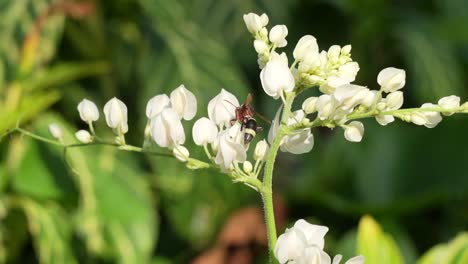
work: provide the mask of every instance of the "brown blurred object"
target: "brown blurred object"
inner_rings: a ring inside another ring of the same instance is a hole
[[[195,259],[191,264],[248,264],[253,263],[254,257],[267,251],[267,236],[263,213],[262,209],[257,207],[247,207],[234,212],[226,222],[223,227],[214,246],[204,252]],[[277,227],[280,228],[284,225],[286,217],[286,208],[283,200],[279,197],[275,197],[275,215]]]

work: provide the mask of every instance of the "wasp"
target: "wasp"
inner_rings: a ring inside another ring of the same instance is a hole
[[[231,121],[239,121],[242,125],[241,130],[245,131],[244,132],[244,144],[249,144],[253,139],[257,133],[263,131],[262,127],[258,126],[256,119],[254,118],[255,114],[268,123],[272,123],[268,119],[257,113],[255,111],[252,105],[253,97],[250,93],[248,95],[245,102],[240,106],[235,108],[235,112],[236,118]]]

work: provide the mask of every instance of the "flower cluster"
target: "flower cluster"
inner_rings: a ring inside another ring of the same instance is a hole
[[[329,229],[325,226],[315,225],[311,224],[302,219],[295,222],[293,227],[286,230],[285,233],[279,236],[274,251],[275,256],[281,264],[287,263],[302,264],[339,264],[343,256],[339,255],[335,256],[332,261],[330,256],[323,250],[325,242],[324,238]],[[347,264],[364,264],[364,256],[355,256],[344,263]]]
[[[283,25],[274,26],[269,32],[267,28],[268,18],[265,14],[260,16],[254,13],[244,14],[244,20],[248,30],[254,37],[254,46],[259,58],[261,84],[265,93],[275,99],[281,98],[284,102],[287,95],[294,96],[316,86],[322,95],[307,98],[302,104],[302,110],[292,111],[286,120],[280,120],[280,109],[270,130],[269,139],[271,143],[276,134],[281,122],[291,129],[281,140],[281,150],[296,154],[300,154],[310,151],[313,146],[313,137],[310,128],[318,126],[324,126],[332,128],[338,126],[344,129],[344,137],[350,142],[361,142],[364,132],[364,125],[359,121],[352,120],[368,117],[374,117],[378,123],[384,126],[394,121],[395,117],[405,121],[431,128],[436,126],[442,119],[441,113],[445,115],[449,115],[455,112],[467,112],[468,107],[466,103],[460,107],[460,98],[456,96],[450,96],[440,99],[437,105],[428,103],[422,105],[419,109],[401,110],[404,99],[402,89],[406,82],[406,74],[404,70],[392,67],[383,69],[377,76],[377,82],[381,87],[377,90],[372,90],[364,86],[353,84],[359,69],[359,64],[351,59],[351,45],[340,46],[334,45],[325,50],[320,51],[316,38],[310,35],[306,35],[299,39],[293,52],[294,63],[289,64],[287,55],[283,52],[279,53],[275,50],[286,46],[287,28]]]

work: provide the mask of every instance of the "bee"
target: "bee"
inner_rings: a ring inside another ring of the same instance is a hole
[[[249,144],[253,139],[257,133],[263,131],[262,127],[258,126],[256,119],[254,118],[255,114],[270,124],[271,122],[261,115],[256,113],[252,105],[253,97],[250,93],[248,95],[245,102],[240,106],[235,108],[235,112],[236,118],[231,121],[239,121],[242,125],[241,130],[245,131],[244,132],[244,144]]]

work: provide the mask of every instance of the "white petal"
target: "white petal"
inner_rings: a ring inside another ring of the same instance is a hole
[[[183,162],[186,162],[189,158],[189,152],[187,148],[181,145],[177,145],[179,146],[174,147],[173,151],[173,155],[179,160]]]
[[[191,120],[195,116],[197,109],[197,101],[195,95],[187,89],[184,85],[181,85],[173,91],[170,96],[171,104],[172,108],[176,111],[180,118],[187,120]]]
[[[293,55],[296,60],[301,60],[305,57],[307,53],[314,53],[318,54],[319,52],[319,48],[317,43],[316,38],[310,35],[304,35],[298,42],[294,50]]]
[[[260,74],[261,83],[264,90],[266,94],[276,99],[280,97],[283,92],[291,92],[295,86],[295,82],[294,77],[287,64],[283,63],[279,58],[274,60],[270,60],[262,70]]]
[[[313,113],[317,111],[316,106],[318,99],[318,97],[309,97],[304,101],[302,105],[302,109],[303,109],[305,113],[309,114]]]
[[[254,160],[265,160],[266,155],[268,152],[269,148],[268,144],[265,139],[262,140],[257,142],[254,152],[253,156]]]
[[[391,115],[380,115],[375,117],[376,120],[380,125],[385,126],[390,123],[391,123],[395,120],[393,116]]]
[[[62,138],[63,135],[62,130],[58,124],[54,123],[53,123],[48,126],[49,133],[55,138],[58,139]]]
[[[349,62],[339,67],[339,71],[338,76],[343,79],[347,81],[349,83],[354,81],[359,70],[359,64],[356,62]]]
[[[364,256],[357,256],[355,257],[354,257],[345,262],[345,264],[364,264],[365,259]]]
[[[389,111],[390,110],[395,110],[401,108],[403,104],[404,99],[403,96],[403,92],[399,91],[395,91],[387,95],[386,100],[386,105]]]
[[[83,121],[88,123],[89,122],[97,121],[99,118],[99,111],[96,105],[92,101],[85,99],[83,99],[78,105],[77,109],[78,109],[80,116],[80,117]]]
[[[158,114],[152,119],[151,124],[151,135],[154,141],[161,147],[169,147],[170,143],[170,139],[169,137],[170,133],[164,122],[161,114]]]
[[[393,92],[400,89],[405,86],[406,78],[406,74],[404,70],[391,67],[382,70],[378,75],[377,80],[381,87],[384,92]]]
[[[340,264],[340,262],[342,259],[342,255],[336,255],[333,259],[332,264]]]
[[[308,223],[308,222],[303,219],[301,219],[295,222],[294,228],[301,230],[301,232],[305,235],[307,243],[307,245],[313,245],[323,250],[324,246],[324,238],[329,229],[325,226],[316,225]]]
[[[170,106],[170,101],[169,97],[165,94],[161,94],[153,97],[148,101],[146,108],[146,115],[148,119],[152,119],[153,118],[158,114],[165,108]]]
[[[299,257],[303,250],[306,246],[306,241],[304,236],[301,231],[295,228],[290,228],[292,229],[287,229],[285,233],[279,236],[276,243],[274,253],[279,262],[282,264],[286,263],[289,260],[295,260]]]
[[[237,107],[239,106],[239,102],[237,98],[232,94],[228,92],[223,88],[220,93],[209,102],[208,107],[208,116],[216,125],[221,126],[228,126],[230,123],[230,121],[236,118],[235,112]]]
[[[200,146],[214,142],[218,133],[218,129],[215,123],[209,119],[205,117],[202,117],[196,121],[193,127],[192,132],[193,139],[195,143],[195,144]]]
[[[313,135],[310,130],[311,129],[307,129],[293,135],[288,135],[284,137],[283,142],[280,148],[282,152],[288,152],[294,154],[300,154],[307,153],[311,151],[314,145],[314,139]]]
[[[286,46],[284,42],[286,37],[288,33],[288,30],[286,26],[284,25],[276,25],[270,30],[269,37],[270,41],[278,47],[282,47]]]
[[[364,127],[362,123],[358,121],[353,121],[348,124],[345,130],[344,135],[347,140],[351,142],[360,142],[362,139],[364,132]]]
[[[114,97],[105,104],[104,108],[104,112],[106,120],[107,125],[112,128],[118,132],[122,133],[126,133],[128,131],[127,116],[127,108],[125,104],[120,100]]]
[[[89,132],[85,130],[80,130],[75,133],[75,137],[82,143],[90,143],[92,140],[92,138]]]

